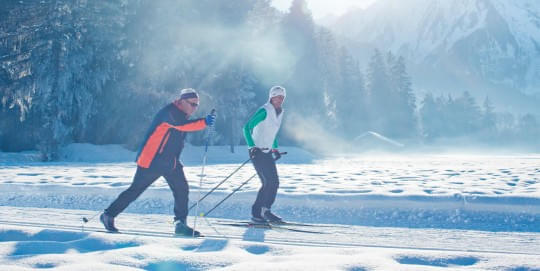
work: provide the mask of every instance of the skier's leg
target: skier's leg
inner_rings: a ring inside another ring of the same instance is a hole
[[[264,163],[264,153],[260,152],[252,160],[252,162],[261,182],[261,186],[257,194],[256,200],[252,206],[252,216],[255,218],[261,218],[261,208],[264,201],[264,199],[266,187],[265,188],[266,183],[264,178],[265,178],[263,173]]]
[[[274,159],[270,155],[270,159],[266,160],[263,173],[265,177],[265,195],[264,200],[262,206],[270,209],[274,202],[276,197],[279,186],[279,179],[276,166]]]
[[[144,190],[162,175],[149,169],[137,167],[137,169],[132,183],[129,188],[121,193],[116,200],[112,202],[110,206],[105,210],[105,214],[109,216],[114,218],[119,214],[132,202],[137,199]]]
[[[177,166],[174,170],[169,173],[165,174],[164,176],[169,186],[172,191],[174,199],[174,207],[175,221],[178,220],[182,221],[185,224],[188,212],[188,203],[189,199],[188,196],[189,192],[189,188],[182,166]]]
[[[175,234],[180,235],[200,237],[200,232],[193,229],[187,225],[188,204],[188,200],[189,188],[183,169],[183,167],[179,166],[169,173],[165,174],[164,176],[168,184],[172,191],[174,199],[175,204],[174,208],[175,218]]]
[[[274,157],[270,153],[264,156],[261,163],[262,164],[260,172],[264,181],[264,188],[261,193],[261,208],[260,213],[263,218],[267,221],[273,223],[278,223],[283,222],[281,218],[270,211],[271,207],[275,200],[279,186],[279,180],[275,163]]]

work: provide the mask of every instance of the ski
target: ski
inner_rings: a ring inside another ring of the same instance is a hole
[[[201,235],[197,237],[194,237],[190,235],[183,235],[172,233],[154,231],[138,230],[120,230],[117,232],[112,232],[105,229],[101,229],[98,227],[85,227],[80,231],[85,232],[95,232],[111,234],[116,235],[121,235],[142,236],[153,237],[176,238],[181,238],[192,239],[203,238],[207,236]]]
[[[191,238],[195,239],[200,238],[205,238],[209,236],[202,235],[198,237],[193,238],[192,236],[178,235],[173,232],[170,233],[166,232],[155,231],[141,230],[123,230],[116,232],[112,232],[108,231],[102,227],[90,226],[65,225],[61,224],[45,223],[28,222],[16,221],[8,221],[0,220],[0,224],[16,226],[37,227],[35,228],[49,229],[60,230],[73,231],[85,233],[93,232],[102,233],[123,235],[140,236],[152,237],[175,238]]]
[[[294,226],[307,227],[318,227],[323,228],[325,227],[332,228],[336,227],[333,225],[321,224],[317,224],[301,223],[293,222],[281,221],[283,222],[271,223],[269,224],[276,225]]]
[[[153,231],[137,230],[120,230],[116,232],[108,231],[104,229],[101,229],[93,227],[89,228],[90,227],[86,227],[81,231],[92,232],[98,232],[111,234],[130,235],[146,236],[155,237],[164,237],[181,238],[185,238],[189,239],[191,238],[195,239],[203,237],[207,237],[203,235],[202,234],[198,236],[186,235],[179,234],[173,233],[169,233]]]
[[[305,223],[291,222],[284,221],[276,223],[271,223],[271,222],[268,224],[275,226],[286,226],[303,227],[324,228],[333,228],[337,227],[335,225],[323,224],[313,224]],[[252,224],[256,224],[252,221],[242,220],[217,220],[217,222],[222,223],[238,223],[247,224],[251,223]],[[338,225],[341,227],[348,227],[345,225]]]
[[[89,231],[100,232],[112,234],[131,235],[141,236],[158,237],[182,238],[191,239],[203,238],[207,236],[201,235],[198,236],[184,235],[172,233],[155,232],[151,231],[126,230],[124,230],[116,232],[112,232],[105,230],[93,230],[89,229],[91,230],[86,230]]]
[[[195,237],[188,235],[181,235],[173,233],[156,232],[152,231],[127,230],[123,230],[116,232],[107,231],[107,230],[85,228],[83,232],[95,232],[111,234],[116,235],[121,235],[140,236],[153,237],[176,238],[181,238],[192,239],[203,238],[207,236],[202,235]]]
[[[236,222],[219,222],[218,220],[217,224],[219,225],[237,227],[261,229],[280,230],[287,231],[305,233],[322,234],[326,234],[326,232],[319,231],[307,230],[291,227],[284,226],[283,224],[281,225],[273,224],[267,223],[269,224],[256,223],[244,221]]]

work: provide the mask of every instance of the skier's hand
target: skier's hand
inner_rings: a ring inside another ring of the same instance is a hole
[[[213,125],[215,121],[216,116],[212,114],[210,114],[205,117],[205,122],[207,126],[213,126]]]
[[[249,155],[250,159],[254,159],[259,152],[261,152],[261,149],[257,147],[253,147],[249,149]]]
[[[276,161],[280,159],[281,158],[281,154],[278,149],[272,149],[271,151],[274,157],[275,162]]]

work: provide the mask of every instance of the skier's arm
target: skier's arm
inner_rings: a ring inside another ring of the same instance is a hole
[[[273,149],[278,149],[278,145],[277,136],[276,136],[273,143],[272,148]]]
[[[167,128],[173,128],[180,131],[186,132],[190,132],[202,130],[206,128],[206,122],[204,118],[203,118],[188,121],[184,124],[175,126],[168,123],[167,122],[163,123],[165,125],[169,127]]]
[[[267,114],[265,109],[261,108],[253,115],[245,125],[243,129],[245,139],[248,146],[250,148],[255,146],[254,141],[252,137],[252,132],[256,125],[257,125],[266,118]]]

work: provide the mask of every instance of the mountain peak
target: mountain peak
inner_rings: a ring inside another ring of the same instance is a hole
[[[369,49],[378,48],[384,51],[391,51],[404,57],[409,65],[418,87],[424,88],[469,89],[473,92],[477,89],[484,89],[484,94],[491,93],[486,89],[514,89],[525,95],[540,93],[540,2],[531,0],[516,1],[496,0],[412,0],[408,1],[390,0],[380,0],[365,10],[348,13],[337,20],[331,28],[351,49],[364,62]]]

